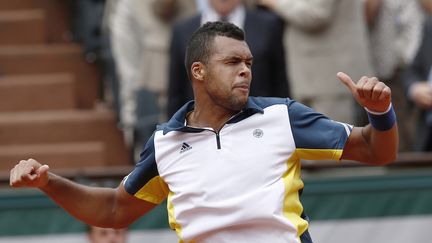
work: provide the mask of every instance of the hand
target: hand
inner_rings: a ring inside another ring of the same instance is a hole
[[[432,109],[432,86],[427,82],[418,82],[414,84],[413,84],[410,91],[411,98],[416,104],[418,106],[423,109]]]
[[[48,177],[49,165],[42,165],[32,158],[27,160],[21,160],[10,172],[10,186],[15,187],[35,187],[40,188],[45,186],[48,182]]]
[[[175,16],[177,7],[178,7],[178,4],[176,0],[156,0],[158,1],[153,1],[152,8],[153,6],[153,12],[157,15],[155,16],[160,18],[164,21],[168,21],[172,19]]]
[[[342,72],[338,72],[337,76],[342,83],[348,88],[358,103],[362,106],[372,111],[377,112],[385,112],[389,106],[391,102],[391,90],[388,86],[381,82],[375,77],[370,78],[365,76],[360,79],[357,84],[353,82],[351,78],[346,74]]]
[[[276,0],[256,0],[256,3],[257,5],[265,7],[269,9],[274,9],[276,5]]]

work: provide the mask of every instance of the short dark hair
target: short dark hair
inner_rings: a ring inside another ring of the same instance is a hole
[[[222,36],[231,38],[242,41],[246,40],[244,32],[240,28],[233,24],[228,22],[223,22],[217,21],[215,22],[208,22],[203,25],[195,31],[192,35],[186,48],[185,63],[186,68],[189,79],[192,80],[191,69],[190,71],[192,63],[198,61],[203,63],[207,63],[212,51],[212,47],[215,36]]]

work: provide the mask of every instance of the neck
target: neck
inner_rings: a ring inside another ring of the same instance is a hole
[[[211,127],[214,131],[219,131],[228,120],[238,112],[236,111],[228,110],[220,106],[212,105],[206,105],[196,102],[194,110],[188,115],[187,120],[188,125],[195,127]]]

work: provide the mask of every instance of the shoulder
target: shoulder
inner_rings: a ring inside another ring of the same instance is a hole
[[[260,108],[263,109],[275,105],[287,105],[292,101],[288,98],[270,97],[255,97],[251,96],[250,98],[249,96],[249,103],[255,105]]]
[[[264,109],[270,106],[277,105],[285,105],[289,108],[290,112],[300,113],[305,112],[315,112],[314,110],[309,107],[295,100],[289,98],[269,97],[256,97],[253,96],[249,97],[249,103],[253,104],[262,109]]]
[[[313,120],[317,117],[321,117],[326,118],[323,114],[317,112],[311,108],[301,103],[294,100],[288,98],[268,97],[250,97],[250,103],[253,104],[262,109],[265,109],[272,106],[279,105],[285,105],[289,114],[290,120],[294,121],[296,120],[300,121],[304,121],[305,119],[309,120],[309,119]]]

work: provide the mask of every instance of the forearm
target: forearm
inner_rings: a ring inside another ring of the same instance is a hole
[[[61,177],[54,174],[50,173],[48,183],[40,189],[45,193],[61,207],[76,218],[88,224],[103,227],[115,227],[116,223],[115,216],[116,190],[111,188],[102,188],[90,187],[78,184],[67,179]]]

